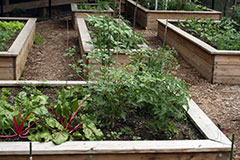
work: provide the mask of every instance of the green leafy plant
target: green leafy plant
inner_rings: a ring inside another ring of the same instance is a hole
[[[39,32],[38,31],[35,35],[34,42],[34,44],[39,45],[39,44],[43,44],[44,43],[44,39],[41,37]]]
[[[84,73],[83,70],[83,61],[81,57],[79,56],[77,59],[75,55],[79,54],[80,56],[80,53],[78,53],[77,48],[76,46],[71,46],[73,47],[70,47],[66,49],[66,53],[63,54],[63,56],[66,56],[71,58],[73,63],[69,64],[70,67],[75,71],[77,76],[82,80],[84,80],[84,76],[81,75]],[[67,76],[71,77],[75,77],[74,76],[73,74],[71,74]]]
[[[224,18],[219,22],[215,22],[215,21],[211,19],[209,20],[193,18],[189,18],[185,22],[181,22],[178,26],[190,33],[201,38],[207,42],[208,43],[220,50],[240,50],[240,24],[228,18]]]
[[[178,68],[175,57],[173,55],[177,52],[171,48],[154,50],[150,48],[138,50],[128,54],[133,56],[131,63],[127,64],[123,67],[117,68],[113,66],[101,66],[99,72],[96,72],[97,82],[88,88],[92,91],[91,101],[88,103],[99,111],[96,116],[105,118],[104,124],[109,124],[113,127],[120,119],[125,120],[129,111],[129,108],[133,108],[133,110],[139,110],[142,115],[148,115],[153,118],[149,122],[149,128],[159,131],[159,130],[168,134],[172,134],[177,132],[176,129],[175,122],[180,119],[185,119],[186,114],[182,106],[184,105],[188,105],[188,100],[189,96],[188,91],[188,85],[177,78],[170,75],[171,71]]]
[[[7,50],[7,45],[10,40],[15,37],[18,32],[24,27],[24,23],[17,21],[9,21],[11,22],[4,21],[0,21],[0,51],[4,51]]]
[[[90,95],[86,95],[82,100],[79,100],[79,96],[74,94],[80,94],[81,88],[74,88],[70,87],[61,91],[57,91],[58,97],[57,101],[51,105],[46,105],[51,111],[53,116],[49,116],[44,119],[46,123],[43,128],[39,126],[38,131],[32,134],[29,139],[33,141],[35,140],[39,141],[43,140],[44,141],[48,141],[52,140],[56,144],[60,144],[66,141],[70,138],[72,140],[76,137],[80,138],[82,141],[87,139],[92,140],[101,140],[103,137],[101,130],[96,128],[94,121],[86,114],[81,114],[83,115],[78,116],[79,110],[84,106],[86,102]],[[78,121],[74,122],[75,119],[78,119]],[[77,131],[81,128],[81,132]],[[72,124],[75,123],[75,125]],[[41,138],[44,137],[44,139]]]
[[[0,113],[1,123],[0,121],[1,131],[2,135],[0,137],[5,138],[19,137],[20,138],[28,138],[28,134],[30,130],[35,128],[34,124],[40,120],[41,115],[46,114],[47,112],[46,108],[44,106],[47,102],[47,97],[43,95],[37,90],[33,90],[29,95],[24,91],[20,92],[17,96],[15,101],[15,105],[13,106],[6,101],[7,96],[9,96],[10,92],[5,89],[2,89],[2,92],[0,104]]]
[[[143,39],[141,35],[137,33],[133,32],[132,28],[126,24],[122,18],[121,21],[122,21],[120,24],[113,18],[106,15],[101,16],[97,17],[88,15],[86,19],[88,25],[91,29],[90,35],[91,35],[94,47],[98,49],[115,49],[118,47],[121,49],[138,49],[139,47],[138,45],[142,44],[147,43],[147,41]]]
[[[232,19],[238,22],[239,24],[240,22],[240,5],[236,6],[233,14]]]

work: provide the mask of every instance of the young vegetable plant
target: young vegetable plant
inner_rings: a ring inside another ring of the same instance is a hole
[[[50,110],[52,112],[52,116],[45,118],[45,124],[44,128],[39,127],[38,132],[31,135],[30,139],[40,141],[48,141],[52,140],[56,144],[60,144],[66,141],[70,138],[72,141],[76,136],[82,140],[88,139],[91,140],[101,140],[103,137],[101,130],[97,129],[94,122],[87,114],[83,114],[78,116],[79,111],[84,105],[85,107],[86,102],[91,95],[87,95],[81,100],[79,100],[80,97],[76,95],[79,94],[78,88],[69,87],[68,89],[63,89],[61,92],[57,91],[58,95],[58,99],[55,103],[50,105],[46,105]],[[73,120],[78,120],[77,123]],[[79,133],[79,128],[81,130]],[[48,128],[48,130],[45,129]]]
[[[13,106],[6,101],[7,96],[9,96],[10,92],[5,89],[2,89],[2,92],[0,104],[0,113],[1,123],[0,121],[1,131],[2,131],[0,137],[3,138],[11,138],[15,137],[22,138],[28,138],[28,134],[30,130],[35,128],[35,124],[41,119],[39,117],[47,112],[46,108],[43,106],[48,103],[47,102],[47,97],[43,95],[35,89],[29,96],[29,98],[27,93],[23,91],[18,94],[15,101],[15,105]]]

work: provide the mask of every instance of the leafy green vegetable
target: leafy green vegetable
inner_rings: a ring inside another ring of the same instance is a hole
[[[0,51],[4,51],[7,50],[7,45],[8,41],[15,37],[15,36],[19,30],[20,31],[24,26],[24,23],[17,21],[12,21],[8,22],[4,21],[0,21]]]
[[[178,26],[186,30],[190,33],[196,36],[198,36],[202,38],[208,43],[212,45],[218,49],[219,50],[240,50],[240,24],[228,18],[224,18],[219,22],[215,22],[215,21],[211,19],[209,20],[193,18],[189,18],[185,22],[181,22]]]
[[[146,40],[144,40],[140,34],[133,32],[132,28],[125,23],[123,19],[121,19],[120,27],[117,21],[113,18],[106,15],[101,16],[97,17],[88,15],[87,19],[86,20],[89,26],[92,30],[90,33],[91,37],[93,37],[93,43],[95,48],[102,49],[115,49],[119,46],[120,49],[138,49],[139,47],[138,45],[142,44],[147,43]],[[118,41],[119,38],[119,43]]]

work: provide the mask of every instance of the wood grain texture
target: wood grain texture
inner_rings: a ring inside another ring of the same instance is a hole
[[[0,68],[9,68],[14,67],[14,58],[6,57],[1,57],[1,53],[0,55]]]
[[[3,67],[9,67],[14,69],[14,73],[9,71],[5,73],[0,76],[0,80],[4,80],[8,79],[11,80],[15,79],[19,79],[24,68],[26,61],[28,53],[29,52],[34,40],[36,24],[36,18],[22,18],[6,17],[2,17],[4,18],[0,18],[0,19],[7,20],[17,20],[26,21],[26,22],[23,28],[14,41],[10,47],[7,52],[0,52],[0,68]],[[6,75],[8,74],[13,74],[11,75]]]
[[[3,80],[10,80],[15,79],[14,74],[15,76],[14,71],[16,69],[12,68],[0,68],[0,79]]]
[[[185,108],[187,111],[189,116],[192,120],[195,125],[206,137],[208,139],[226,144],[231,145],[231,142],[221,131],[207,116],[198,106],[193,100],[190,100],[189,103],[189,111],[186,106]]]
[[[20,51],[19,53],[18,51],[18,55],[16,59],[16,79],[18,80],[21,76],[22,73],[24,69],[25,64],[27,60],[28,54],[29,53],[34,41],[36,28],[36,23],[35,19],[30,19],[27,24],[26,31],[23,35],[25,36],[20,38],[23,38],[21,39],[24,43],[23,42],[22,47]],[[19,44],[14,44],[17,45]],[[21,45],[20,43],[19,45]]]
[[[208,19],[220,20],[221,18],[221,12],[216,11],[208,9],[210,10],[208,11],[175,11],[161,10],[156,11],[154,10],[150,10],[138,4],[137,6],[137,10],[136,21],[139,25],[146,29],[150,29],[157,30],[158,26],[157,19],[185,19],[189,17],[203,18]],[[136,4],[137,3],[132,0],[126,0],[126,10],[129,15],[128,17],[133,17]]]
[[[26,80],[28,81],[20,80],[7,80],[9,81],[0,80],[0,86],[3,87],[13,87],[20,86],[18,87],[29,86],[67,86],[71,85],[74,86],[85,85],[91,83],[95,83],[91,81],[34,81]]]
[[[90,154],[82,155],[51,155],[49,156],[45,155],[37,156],[33,155],[33,159],[36,160],[86,160],[228,160],[229,154],[230,153],[184,153],[180,154],[174,153],[170,153],[172,154],[110,154],[106,155],[104,154],[94,155]],[[25,160],[29,158],[28,156],[2,156],[1,155],[0,160]]]
[[[176,22],[179,20],[169,20],[168,22],[166,42],[171,46],[175,48],[183,57],[183,58],[200,72],[202,76],[204,76],[209,82],[216,83],[240,84],[239,78],[240,76],[240,51],[217,50],[208,44],[197,38],[182,30],[171,23],[172,22]],[[166,20],[160,19],[158,21],[158,36],[163,42],[166,23]],[[223,79],[226,78],[226,80]]]
[[[164,153],[193,153],[216,152],[230,152],[231,148],[231,145],[225,144],[210,140],[168,140],[163,141],[80,141],[66,142],[60,145],[56,145],[50,142],[46,143],[33,142],[33,154],[38,155],[50,155],[61,154],[59,155],[68,154],[125,154],[132,153],[130,154],[139,153],[159,153],[157,154]],[[0,142],[0,155],[28,155],[29,151],[29,142]]]

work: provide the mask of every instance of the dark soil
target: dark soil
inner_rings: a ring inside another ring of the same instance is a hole
[[[206,81],[194,68],[184,61],[182,57],[178,55],[178,62],[181,67],[178,71],[174,71],[173,74],[190,84],[190,93],[192,98],[207,115],[223,132],[231,141],[232,134],[235,134],[235,142],[236,146],[235,151],[235,160],[240,160],[240,85],[212,84]],[[33,45],[29,57],[22,79],[29,80],[71,80],[73,79],[66,76],[75,72],[67,65],[72,60],[62,56],[66,49],[72,45],[78,46],[77,41],[77,31],[74,31],[70,25],[70,17],[60,18],[47,21],[37,22],[37,30],[46,41],[46,43],[39,45]],[[144,34],[144,36],[150,43],[149,45],[153,48],[158,48],[162,43],[157,36],[157,32],[145,30],[137,29],[137,32]],[[69,23],[69,36],[67,36],[67,19]],[[69,42],[67,46],[67,38]]]

